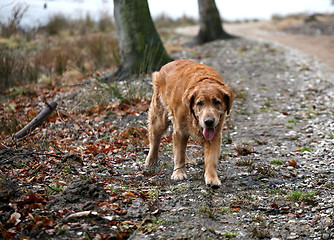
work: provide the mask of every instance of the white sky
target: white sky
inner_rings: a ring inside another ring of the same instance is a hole
[[[216,4],[219,10],[221,17],[228,20],[247,19],[252,18],[269,19],[274,14],[279,13],[277,14],[302,13],[327,12],[334,13],[334,7],[330,4],[332,0],[216,0]],[[181,16],[184,14],[191,16],[198,17],[198,13],[197,0],[148,0],[151,12],[153,17],[158,14],[164,12],[168,15],[173,16]]]
[[[308,13],[321,12],[334,13],[334,6],[331,5],[331,0],[215,0],[220,13],[221,17],[227,20],[260,19],[268,19],[274,14],[279,14],[284,15],[292,13]],[[36,25],[45,22],[48,17],[57,13],[62,13],[66,16],[73,17],[85,17],[88,11],[91,16],[100,16],[101,11],[113,13],[113,0],[24,0],[0,0],[0,20],[7,19],[11,14],[12,7],[21,2],[28,4],[30,6],[28,11],[22,21],[22,25]],[[148,0],[151,13],[153,18],[164,12],[165,14],[174,18],[180,17],[184,15],[190,16],[198,18],[198,13],[197,0]],[[44,2],[48,5],[47,9],[43,9]]]

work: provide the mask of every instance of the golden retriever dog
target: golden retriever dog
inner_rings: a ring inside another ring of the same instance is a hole
[[[221,133],[225,117],[230,111],[233,100],[233,93],[229,87],[224,83],[220,75],[210,67],[188,60],[177,60],[164,65],[159,72],[153,72],[152,77],[153,85],[154,89],[148,117],[148,124],[150,147],[149,153],[146,159],[145,166],[153,166],[157,164],[158,158],[158,153],[161,137],[167,129],[171,121],[173,125],[173,140],[174,170],[171,178],[174,180],[182,180],[187,177],[186,173],[185,164],[189,161],[186,153],[187,139],[191,136],[202,140],[204,151],[205,175],[204,174],[206,184],[212,186],[217,186],[222,185],[217,174],[217,167],[220,155],[221,147]]]

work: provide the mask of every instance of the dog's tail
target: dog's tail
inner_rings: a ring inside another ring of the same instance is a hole
[[[154,85],[156,85],[158,80],[159,72],[155,71],[157,72],[153,72],[152,75],[152,81]]]

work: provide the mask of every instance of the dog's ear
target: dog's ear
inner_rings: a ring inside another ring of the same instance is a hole
[[[187,107],[186,108],[190,110],[191,111],[193,111],[193,106],[196,93],[196,90],[194,86],[189,88],[184,92],[182,99],[183,104]]]
[[[229,115],[231,107],[232,107],[232,104],[234,99],[234,95],[232,91],[228,86],[224,85],[223,84],[220,88],[220,90],[223,95],[223,100],[226,106],[226,111],[227,115]]]

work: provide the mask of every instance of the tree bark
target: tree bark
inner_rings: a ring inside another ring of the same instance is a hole
[[[200,30],[197,36],[188,42],[183,45],[187,46],[191,46],[198,45],[220,39],[230,39],[234,37],[223,30],[221,19],[217,8],[214,0],[198,0],[199,13],[200,19]]]
[[[149,10],[147,0],[114,0],[114,14],[119,45],[121,62],[116,74],[117,77],[124,78],[133,75],[144,73],[148,73],[160,69],[160,67],[172,60],[166,51],[153,23]]]

